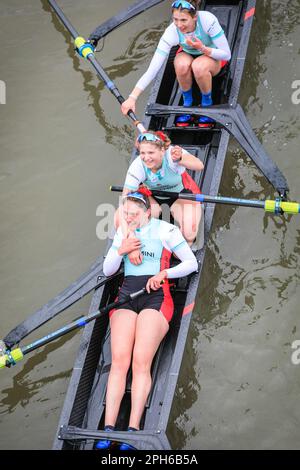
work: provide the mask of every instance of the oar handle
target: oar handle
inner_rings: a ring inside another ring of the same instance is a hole
[[[195,201],[201,203],[217,203],[231,205],[264,209],[266,212],[270,212],[278,215],[283,213],[292,214],[296,214],[300,213],[300,204],[296,202],[290,202],[282,201],[279,197],[275,200],[267,200],[263,201],[234,198],[222,196],[217,196],[205,195],[201,193],[194,194],[192,193],[182,193],[157,190],[151,190],[151,192],[154,196],[165,197],[170,197]],[[122,186],[113,185],[109,187],[111,191],[122,192],[123,190]]]

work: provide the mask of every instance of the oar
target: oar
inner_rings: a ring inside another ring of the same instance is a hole
[[[4,341],[8,349],[10,349],[17,344],[27,336],[40,327],[84,297],[90,292],[100,287],[113,278],[120,275],[120,271],[119,271],[109,278],[105,277],[102,269],[103,263],[103,257],[101,257],[101,262],[94,263],[88,272],[82,275],[78,280],[74,282],[67,288],[53,299],[33,313],[21,323],[15,327],[5,336]]]
[[[82,37],[81,37],[77,31],[70,22],[58,5],[55,0],[48,0],[48,2],[51,6],[66,28],[70,33],[74,40],[75,45],[78,52],[81,56],[85,58],[91,63],[100,79],[105,83],[105,85],[118,101],[121,105],[125,101],[124,97],[120,93],[118,89],[115,84],[109,77],[96,59],[94,53],[94,48],[92,44],[88,42]],[[138,119],[133,111],[129,110],[127,114],[137,128],[140,133],[145,132],[145,129],[141,122]]]
[[[88,39],[93,42],[96,47],[98,41],[105,36],[115,29],[119,27],[133,18],[140,14],[164,1],[165,0],[138,0],[133,4],[123,10],[119,13],[107,20],[95,29],[90,35]]]
[[[101,309],[84,316],[41,338],[26,346],[12,350],[6,349],[3,341],[0,341],[0,368],[9,367],[22,360],[25,355],[59,338],[76,329],[84,326],[88,323],[96,319],[100,316],[109,312],[110,310],[118,307],[125,303],[133,300],[147,292],[145,286],[143,289],[128,295],[121,301],[114,302]]]
[[[215,196],[200,194],[170,192],[157,190],[150,190],[152,195],[163,197],[171,197],[181,199],[186,199],[197,202],[216,203],[248,207],[259,208],[263,209],[267,212],[278,214],[284,213],[291,214],[296,214],[300,213],[300,204],[296,202],[288,202],[284,201],[280,198],[276,198],[275,200],[266,200],[262,201],[256,200],[233,198],[221,196]],[[109,190],[113,191],[122,192],[124,187],[120,186],[111,186]]]

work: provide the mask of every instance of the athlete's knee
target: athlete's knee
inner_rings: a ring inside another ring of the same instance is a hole
[[[191,71],[191,65],[188,63],[184,61],[179,62],[179,61],[174,64],[175,66],[175,68],[176,74],[181,76],[185,75]]]
[[[194,234],[197,230],[197,225],[195,222],[191,224],[190,229],[191,233],[192,233]]]
[[[150,374],[151,365],[151,361],[149,359],[148,355],[146,355],[142,352],[134,352],[132,362],[132,368],[134,373],[141,374]]]
[[[119,352],[114,354],[113,354],[112,358],[111,371],[121,374],[126,374],[129,368],[130,364],[130,356],[126,355],[123,354],[125,353]]]
[[[152,204],[151,207],[151,216],[155,218],[159,218],[160,215],[162,211],[160,206],[157,204]]]
[[[192,64],[192,68],[194,76],[198,78],[200,78],[204,76],[207,76],[210,72],[209,68],[204,62],[203,64],[201,63],[193,62]]]
[[[189,230],[183,230],[182,232],[184,237],[188,243],[189,243],[193,242],[197,235],[197,231],[195,227],[194,231],[192,228],[187,229]]]
[[[190,219],[186,220],[184,220],[182,226],[181,225],[181,230],[183,234],[187,241],[193,241],[196,236],[199,224],[194,220],[193,221],[191,217]]]

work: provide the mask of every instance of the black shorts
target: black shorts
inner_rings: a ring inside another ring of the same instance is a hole
[[[162,313],[169,323],[173,315],[174,309],[173,299],[170,292],[169,283],[165,282],[159,290],[155,291],[151,291],[150,294],[146,293],[131,301],[125,303],[119,307],[110,311],[108,316],[111,316],[116,310],[127,309],[131,310],[138,314],[145,309],[154,309],[162,312]],[[129,294],[140,290],[145,287],[148,280],[153,275],[134,276],[126,276],[120,289],[116,300],[120,301]]]
[[[165,198],[161,198],[157,196],[152,195],[152,196],[155,200],[160,206],[164,204],[165,204],[170,208],[176,200],[177,198],[176,196],[172,197]]]
[[[169,208],[173,205],[174,202],[178,199],[176,195],[173,196],[175,197],[162,198],[152,195],[152,196],[159,205],[166,204],[167,204]],[[180,193],[188,193],[192,194],[192,191],[188,189],[185,188],[181,190]],[[177,194],[176,192],[175,194]]]

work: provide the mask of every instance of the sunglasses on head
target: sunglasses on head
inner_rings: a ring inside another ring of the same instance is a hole
[[[148,210],[149,206],[149,200],[146,198],[145,198],[143,194],[138,192],[131,192],[133,193],[128,193],[127,195],[123,197],[123,200],[126,200],[128,198],[133,198],[133,199],[141,201],[145,205]]]
[[[179,0],[172,3],[172,8],[178,9],[178,8],[191,10],[195,11],[196,9],[192,4],[187,1],[186,1]]]
[[[153,142],[162,142],[162,140],[157,136],[153,134],[149,133],[143,133],[145,134],[140,134],[137,139],[138,143],[140,143],[144,141]]]

